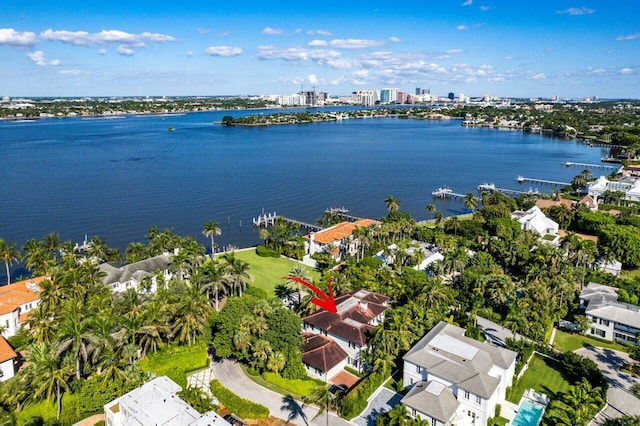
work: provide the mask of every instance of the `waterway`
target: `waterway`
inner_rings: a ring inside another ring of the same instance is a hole
[[[476,192],[477,185],[486,181],[504,188],[550,192],[551,186],[515,182],[518,175],[568,182],[581,169],[566,167],[565,162],[598,163],[607,152],[571,140],[557,139],[513,131],[462,127],[459,121],[421,121],[390,118],[249,128],[214,125],[225,115],[246,115],[242,110],[165,116],[130,116],[114,119],[82,118],[44,119],[31,122],[0,122],[0,238],[22,245],[29,238],[41,239],[48,232],[58,232],[63,240],[81,242],[85,235],[105,237],[108,244],[122,249],[131,241],[143,241],[149,227],[173,228],[176,233],[195,237],[206,246],[208,241],[201,233],[203,224],[211,219],[220,222],[222,233],[216,240],[219,245],[249,246],[259,241],[251,220],[264,210],[314,223],[329,206],[346,206],[353,215],[378,218],[386,214],[384,199],[393,194],[418,221],[430,217],[424,206],[433,202],[431,191],[445,184],[457,193]],[[435,204],[446,216],[467,211],[460,201],[436,200]]]

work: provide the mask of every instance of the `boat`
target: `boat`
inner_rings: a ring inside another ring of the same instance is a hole
[[[445,186],[443,186],[436,189],[438,190],[432,191],[432,196],[437,197],[445,197],[449,196],[452,192],[453,191],[449,188]]]
[[[169,126],[168,131],[171,132],[175,131],[175,128],[174,127],[170,127]]]
[[[525,181],[525,178],[524,177],[520,175],[520,176],[517,177],[517,182],[521,183]]]
[[[495,191],[496,188],[495,185],[496,184],[490,183],[485,182],[479,185],[478,185],[477,189],[480,191]]]

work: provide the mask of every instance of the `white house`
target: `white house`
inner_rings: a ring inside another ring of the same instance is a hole
[[[161,376],[112,401],[104,406],[105,426],[203,426],[207,425],[230,426],[228,422],[214,412],[209,412],[201,414],[180,398],[177,394],[182,388],[166,376]]]
[[[321,334],[331,339],[344,351],[347,365],[359,371],[362,370],[361,351],[366,349],[369,334],[373,328],[384,320],[384,313],[388,306],[389,297],[384,296],[367,290],[361,289],[335,298],[337,310],[335,314],[322,309],[304,318],[303,323],[304,331],[316,334]],[[303,351],[303,360],[306,355]]]
[[[601,176],[593,182],[590,182],[587,187],[588,194],[597,202],[601,202],[605,191],[616,192],[620,191],[624,193],[624,199],[634,201],[640,201],[640,181],[630,176],[625,176],[616,181],[610,181],[605,176]]]
[[[302,349],[302,361],[307,371],[307,374],[313,377],[327,382],[341,372],[347,364],[348,356],[347,352],[340,347],[334,340],[319,333],[306,332],[302,334],[304,341]]]
[[[38,306],[40,301],[40,289],[39,284],[49,277],[42,276],[16,282],[12,284],[0,287],[0,335],[7,338],[15,335],[23,323],[28,319],[30,312]]]
[[[405,249],[405,251],[408,255],[413,256],[420,254],[423,259],[419,264],[413,266],[414,269],[427,273],[429,265],[430,265],[438,261],[442,261],[444,257],[442,254],[442,250],[433,244],[430,244],[413,240],[410,246]],[[395,253],[398,249],[397,245],[393,244],[388,247],[388,253],[386,256],[383,249],[373,256],[389,265],[394,263],[395,257]]]
[[[11,378],[15,375],[15,363],[17,359],[18,355],[9,344],[4,337],[0,336],[0,382],[7,380]]]
[[[98,269],[106,274],[102,279],[103,283],[108,286],[115,292],[122,292],[126,291],[130,288],[137,290],[139,285],[143,278],[150,277],[151,281],[150,293],[155,293],[157,286],[156,277],[155,273],[160,271],[166,283],[172,276],[168,269],[171,262],[169,252],[140,261],[122,266],[118,266],[108,263],[99,264]]]
[[[367,228],[374,225],[380,224],[380,222],[372,219],[361,219],[354,222],[342,222],[317,232],[312,232],[305,237],[307,240],[305,244],[307,253],[310,255],[317,253],[325,252],[328,245],[333,245],[333,250],[330,254],[338,261],[342,252],[351,255],[356,255],[359,245],[359,239],[348,239],[356,228]]]
[[[512,213],[511,217],[519,222],[522,229],[526,231],[531,231],[541,236],[544,241],[548,239],[555,244],[559,239],[558,232],[559,226],[556,222],[548,218],[537,206],[534,206],[525,211],[516,211]]]
[[[403,359],[403,383],[410,389],[401,402],[406,405],[411,416],[425,419],[433,425],[486,425],[488,418],[494,416],[496,405],[504,402],[506,398],[506,389],[512,384],[517,353],[510,350],[482,343],[464,336],[465,329],[441,321],[406,353]]]
[[[618,295],[618,289],[613,287],[595,283],[589,283],[582,291],[579,297],[580,303],[580,308],[584,310],[585,316],[592,321],[590,334],[611,341],[620,341],[632,344],[638,344],[637,334],[640,329],[640,306],[623,303],[617,301]]]

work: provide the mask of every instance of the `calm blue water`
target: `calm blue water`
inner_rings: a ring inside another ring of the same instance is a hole
[[[536,426],[539,424],[545,409],[546,408],[542,405],[529,399],[523,398],[518,408],[518,411],[514,419],[511,423],[512,426]]]
[[[48,232],[58,232],[63,240],[81,241],[85,234],[105,236],[109,245],[124,248],[130,241],[142,241],[149,227],[172,228],[179,234],[194,236],[206,246],[207,240],[201,234],[202,224],[212,219],[221,222],[223,234],[216,241],[222,245],[248,246],[259,241],[250,221],[264,209],[314,223],[328,206],[347,206],[352,214],[376,218],[385,215],[384,199],[391,194],[400,200],[401,206],[419,220],[428,218],[425,206],[432,202],[431,191],[443,184],[462,194],[474,190],[482,181],[493,182],[498,186],[526,190],[536,185],[516,184],[516,175],[568,181],[581,170],[564,166],[567,161],[596,164],[605,152],[570,141],[506,131],[460,127],[459,121],[437,122],[390,119],[347,120],[340,122],[254,128],[230,128],[212,124],[230,112],[209,112],[172,116],[132,116],[120,119],[48,119],[31,122],[0,122],[0,238],[22,245],[29,238],[41,239]],[[460,201],[437,201],[437,207],[447,215],[466,211]],[[550,192],[551,186],[537,185],[539,190]]]

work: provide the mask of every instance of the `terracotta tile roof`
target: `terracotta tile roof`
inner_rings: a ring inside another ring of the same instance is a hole
[[[328,371],[347,358],[348,354],[333,340],[320,334],[308,333],[303,334],[304,343],[301,349],[303,362],[310,366],[318,369],[324,372]]]
[[[597,206],[596,202],[595,201],[590,195],[586,195],[586,196],[582,198],[579,202],[579,204],[585,205],[589,208],[596,208]]]
[[[342,222],[321,231],[314,233],[314,241],[321,244],[327,244],[344,238],[352,234],[356,228],[366,228],[371,226],[380,224],[382,222],[370,219],[362,219],[354,222]],[[309,239],[309,236],[305,237]]]
[[[353,342],[360,346],[365,346],[370,332],[374,327],[368,323],[387,309],[386,303],[389,299],[388,297],[362,289],[337,297],[335,301],[338,311],[336,314],[327,311],[323,309],[303,319],[305,323],[310,324],[320,329]]]
[[[17,357],[17,353],[13,350],[4,337],[0,336],[0,363],[10,360]]]
[[[0,315],[12,312],[23,304],[36,301],[40,299],[39,292],[40,289],[39,284],[48,277],[42,276],[21,281],[8,285],[0,287]]]
[[[562,205],[570,209],[571,209],[575,202],[571,200],[560,198],[559,200],[555,199],[538,199],[535,203],[536,206],[541,209],[543,208],[547,208],[555,206],[559,206]]]

